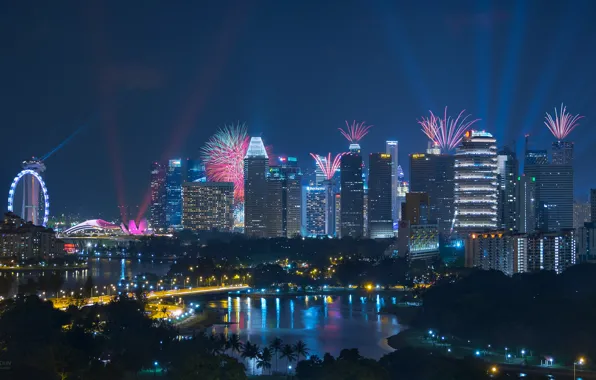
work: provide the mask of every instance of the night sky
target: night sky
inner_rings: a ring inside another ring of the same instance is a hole
[[[588,190],[593,185],[594,135],[591,128],[596,117],[596,25],[592,22],[596,9],[595,1],[409,1],[405,2],[308,0],[173,1],[137,1],[13,1],[0,12],[0,99],[1,120],[4,146],[0,151],[0,179],[6,193],[24,158],[45,155],[78,129],[79,133],[46,160],[46,179],[52,203],[50,213],[73,212],[90,217],[118,215],[117,204],[140,205],[149,187],[149,164],[158,159],[199,156],[199,149],[219,125],[246,121],[251,135],[259,135],[279,154],[297,155],[306,167],[309,152],[321,153],[347,151],[347,143],[336,129],[344,126],[344,120],[365,120],[375,126],[361,144],[365,153],[384,150],[385,139],[400,140],[400,162],[408,174],[407,153],[424,150],[427,142],[415,119],[448,106],[452,114],[464,109],[483,120],[476,127],[496,134],[500,145],[515,143],[521,154],[524,133],[531,133],[531,148],[547,148],[554,139],[543,124],[544,113],[565,102],[570,112],[587,116],[569,138],[576,142],[576,196],[585,198]]]

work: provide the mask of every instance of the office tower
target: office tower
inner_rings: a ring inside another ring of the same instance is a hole
[[[167,228],[173,228],[175,229],[180,228],[182,216],[182,176],[181,159],[173,159],[168,161],[168,166],[166,172],[166,213],[165,215]]]
[[[267,237],[292,237],[300,234],[301,218],[302,214],[301,205],[301,181],[302,175],[300,169],[297,165],[297,159],[294,157],[279,157],[280,166],[271,166],[267,174],[267,202],[266,215]]]
[[[405,201],[406,194],[410,192],[410,186],[409,182],[406,182],[404,172],[400,164],[398,167],[398,186],[397,193],[398,215],[400,221],[402,218],[402,205]],[[398,229],[397,223],[394,223],[394,231]]]
[[[368,195],[368,236],[373,239],[382,238],[390,238],[394,236],[393,231],[393,207],[396,201],[396,192],[392,187],[393,182],[397,180],[397,174],[393,169],[393,159],[391,155],[386,153],[370,153],[369,158]]]
[[[166,218],[165,213],[166,215],[166,169],[164,165],[158,162],[154,162],[151,166],[151,178],[150,182],[151,190],[150,218],[151,228],[155,231],[164,231],[167,227]]]
[[[589,202],[575,201],[573,207],[573,228],[577,229],[584,226],[585,223],[591,222],[591,206]]]
[[[363,236],[364,232],[364,186],[362,174],[362,158],[358,150],[352,149],[351,145],[351,152],[342,156],[341,161],[341,172],[340,176],[341,180],[341,237],[349,237],[358,238]]]
[[[524,162],[524,166],[531,165],[544,165],[548,164],[548,155],[546,150],[526,150],[525,155]]]
[[[432,154],[424,153],[414,154],[410,155],[410,187],[409,191],[416,192],[424,192],[428,194],[430,198],[430,219],[438,224],[441,234],[445,235],[449,234],[453,223],[454,211],[454,164],[455,160],[454,156],[440,153],[440,151]]]
[[[337,194],[336,192],[334,201],[335,209],[335,237],[340,238],[341,238],[341,196],[338,192]]]
[[[596,189],[590,189],[590,195],[591,221],[592,223],[596,223]]]
[[[186,175],[185,182],[207,182],[206,176],[206,172],[204,164],[200,160],[192,159],[186,159]]]
[[[326,187],[320,186],[306,186],[306,232],[307,236],[321,236],[326,234],[325,228],[326,228],[325,218],[326,210]]]
[[[472,233],[466,238],[465,249],[465,266],[480,268],[484,270],[498,270],[510,276],[515,273],[514,262],[515,241],[517,237],[508,233],[507,231],[496,231],[491,233]]]
[[[267,205],[267,195],[268,191],[266,174],[268,170],[268,156],[261,137],[252,137],[250,141],[248,149],[244,159],[244,179],[245,193],[244,210],[245,234],[249,236],[262,237],[266,237],[267,233],[267,228],[265,218],[265,213]]]
[[[573,153],[574,143],[567,141],[557,141],[552,143],[552,164],[555,165],[569,165],[569,166],[573,165]]]
[[[577,262],[580,263],[588,262],[591,263],[596,263],[596,224],[592,223],[585,223],[584,225],[577,229]]]
[[[470,232],[478,232],[486,230],[493,230],[497,228],[498,185],[497,180],[497,157],[496,140],[490,133],[483,131],[467,131],[456,152],[455,160],[455,230],[460,234],[466,234]]]
[[[574,229],[564,229],[556,232],[540,232],[528,235],[527,238],[527,271],[533,272],[543,270],[554,271],[561,274],[567,268],[576,263],[577,248],[576,244],[575,233]]]
[[[398,141],[386,141],[386,153],[390,155],[392,164],[391,173],[391,187],[392,215],[393,223],[397,223],[399,221],[400,205],[398,199],[399,176],[398,149]]]
[[[571,166],[567,165],[550,165],[529,165],[526,170],[526,175],[530,175],[535,178],[536,184],[535,196],[536,202],[536,228],[542,231],[556,231],[562,229],[566,229],[573,228],[573,170]]]
[[[185,182],[182,188],[183,205],[182,214],[182,224],[185,229],[189,229],[195,231],[208,231],[215,230],[225,232],[232,232],[234,221],[233,209],[234,195],[234,184],[230,182]]]
[[[498,217],[499,227],[507,231],[512,231],[517,229],[517,189],[516,189],[518,173],[518,164],[515,153],[506,147],[498,153],[497,160],[497,169],[499,190],[498,203]]]
[[[430,200],[427,193],[413,193],[411,192],[406,195],[406,202],[402,204],[402,218],[399,223],[397,247],[398,245],[398,255],[409,260],[428,259],[438,255],[439,253],[439,232],[437,223],[429,223],[430,207]]]
[[[530,233],[535,232],[536,228],[536,181],[535,177],[530,177],[524,174],[517,177],[516,186],[516,216],[517,214],[516,229],[518,233]]]

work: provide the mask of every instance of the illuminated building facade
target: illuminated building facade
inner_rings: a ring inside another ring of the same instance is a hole
[[[207,182],[206,174],[206,170],[204,165],[201,160],[191,159],[186,159],[186,182]]]
[[[506,146],[502,151],[499,152],[497,157],[498,191],[498,216],[499,228],[508,231],[513,231],[517,229],[518,222],[517,205],[517,192],[518,162],[515,153]]]
[[[557,141],[552,143],[552,165],[573,165],[573,159],[574,143],[567,141]]]
[[[297,164],[297,159],[294,157],[278,157],[280,164],[279,166],[271,166],[267,174],[267,200],[268,204],[266,211],[267,237],[292,237],[300,234],[301,224],[302,224],[301,185],[302,174]]]
[[[415,193],[411,192],[406,195],[406,202],[402,204],[402,218],[399,223],[398,234],[398,253],[400,257],[404,257],[409,260],[428,259],[439,255],[439,229],[437,223],[429,223],[430,209],[429,195],[426,193],[419,192]]]
[[[584,226],[585,223],[591,222],[591,204],[588,202],[575,201],[573,207],[574,214],[573,217],[574,219],[573,224],[573,228],[577,229]]]
[[[529,166],[526,170],[526,175],[530,175],[534,178],[536,183],[535,197],[536,201],[536,229],[542,231],[557,231],[561,229],[566,229],[573,228],[573,168],[569,165],[550,165],[541,165]]]
[[[168,165],[166,171],[166,180],[165,184],[166,196],[166,201],[165,216],[167,228],[172,228],[177,229],[181,227],[182,217],[182,167],[180,159],[173,159],[168,161]]]
[[[590,189],[590,205],[591,213],[590,211],[591,221],[592,223],[596,223],[596,189]]]
[[[363,161],[358,149],[352,144],[350,147],[350,152],[342,156],[340,168],[341,172],[340,176],[341,178],[341,237],[345,237],[349,236],[355,238],[363,237],[364,231],[364,184],[362,172]]]
[[[480,268],[484,270],[498,270],[510,276],[515,273],[514,265],[516,236],[512,235],[507,231],[496,231],[489,233],[473,233],[468,236],[465,245],[465,266]]]
[[[498,215],[497,149],[496,140],[490,133],[483,131],[468,131],[457,149],[455,157],[455,186],[454,190],[455,200],[455,231],[462,236],[470,232],[478,232],[497,229]]]
[[[327,196],[326,187],[322,186],[305,186],[306,196],[306,236],[321,236],[326,234],[326,208]]]
[[[234,195],[234,184],[226,182],[186,182],[183,186],[183,203],[182,224],[185,229],[189,229],[195,231],[210,231],[215,230],[225,232],[232,232],[234,221],[233,209]]]
[[[334,197],[335,217],[335,236],[339,238],[341,237],[341,195],[337,192]]]
[[[561,273],[570,266],[576,264],[577,259],[576,232],[572,229],[568,229],[555,232],[541,232],[527,235],[527,271],[533,272],[543,270],[553,271],[557,273]]]
[[[592,263],[596,263],[596,225],[590,222],[585,224],[577,229],[577,262],[580,263],[587,262]]]
[[[150,219],[151,228],[155,231],[162,231],[167,229],[166,216],[165,217],[166,211],[166,170],[164,165],[158,162],[154,162],[151,167],[151,178],[150,182],[151,190]]]
[[[64,243],[59,239],[57,239],[53,230],[45,227],[27,222],[12,212],[4,213],[4,218],[0,227],[0,257],[11,257],[19,260],[34,259],[50,259],[64,255]]]
[[[260,137],[252,137],[244,160],[244,183],[245,191],[244,212],[245,234],[249,236],[260,237],[267,237],[266,214],[268,188],[267,184],[268,160],[269,159],[262,140]]]
[[[399,178],[398,145],[398,141],[386,141],[386,149],[385,153],[390,155],[392,164],[391,169],[391,189],[392,215],[393,223],[397,223],[399,221],[399,217],[401,206],[398,197]]]
[[[516,198],[517,232],[522,233],[530,233],[535,232],[536,226],[536,184],[535,177],[531,177],[524,174],[517,177],[516,188],[517,195]]]

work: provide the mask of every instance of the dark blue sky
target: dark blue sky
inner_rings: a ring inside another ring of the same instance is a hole
[[[576,194],[582,197],[594,183],[591,169],[594,158],[592,121],[596,114],[593,104],[596,93],[596,29],[590,17],[596,10],[596,1],[421,1],[395,2],[373,1],[192,1],[170,2],[145,0],[102,2],[59,1],[14,2],[0,14],[0,39],[3,49],[0,65],[0,104],[4,149],[0,150],[1,176],[6,192],[24,157],[43,156],[81,126],[87,127],[47,160],[47,177],[53,212],[81,212],[90,217],[102,211],[116,216],[119,199],[130,205],[141,203],[149,184],[149,166],[152,161],[168,157],[198,157],[200,147],[219,125],[245,120],[251,134],[259,135],[280,154],[296,155],[308,166],[307,154],[345,151],[347,144],[337,130],[346,120],[365,120],[375,125],[361,143],[365,152],[383,151],[386,138],[400,140],[400,160],[407,174],[407,154],[425,149],[426,140],[415,120],[432,109],[438,112],[448,105],[453,114],[463,109],[482,120],[477,127],[495,133],[501,144],[516,142],[519,152],[524,133],[530,132],[532,148],[547,148],[553,139],[542,122],[544,113],[565,102],[571,112],[587,116],[570,136],[576,143]]]

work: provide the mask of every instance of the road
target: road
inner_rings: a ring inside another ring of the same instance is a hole
[[[216,293],[221,292],[241,290],[249,288],[249,285],[233,285],[229,286],[214,286],[202,287],[188,288],[173,290],[167,290],[152,292],[147,294],[147,298],[153,300],[168,297],[180,297],[190,295]],[[61,298],[49,298],[48,300],[52,301],[55,308],[64,309],[72,304],[76,304],[76,299],[67,297]],[[97,296],[86,298],[84,306],[108,302],[113,296],[107,296]]]

